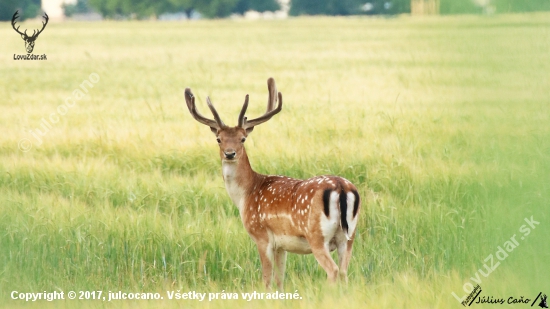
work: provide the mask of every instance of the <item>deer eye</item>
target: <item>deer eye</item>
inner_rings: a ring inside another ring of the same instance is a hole
[[[246,139],[244,136],[241,140],[242,144],[243,143],[247,140]]]
[[[220,144],[221,142],[221,140],[218,136],[217,141],[217,143]]]

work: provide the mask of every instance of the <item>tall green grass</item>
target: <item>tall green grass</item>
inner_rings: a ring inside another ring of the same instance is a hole
[[[549,18],[547,14],[490,17],[400,18],[387,20],[363,18],[304,18],[270,22],[206,21],[175,23],[104,22],[51,24],[37,42],[36,53],[47,53],[47,62],[12,61],[9,55],[24,51],[21,39],[6,25],[0,32],[6,43],[0,46],[0,129],[0,298],[7,308],[27,305],[9,298],[11,291],[84,290],[161,292],[178,289],[205,292],[262,290],[259,257],[224,189],[215,139],[209,129],[195,122],[184,107],[183,88],[192,87],[201,111],[207,115],[205,99],[209,94],[225,122],[234,125],[245,94],[251,94],[250,116],[263,113],[267,94],[266,79],[273,75],[284,98],[283,112],[251,133],[246,146],[255,171],[302,178],[333,173],[347,178],[358,186],[364,202],[346,288],[324,286],[326,275],[312,256],[288,255],[285,290],[303,295],[304,300],[250,302],[130,301],[107,304],[88,301],[34,303],[42,307],[228,307],[256,307],[262,304],[281,307],[442,307],[459,306],[450,292],[463,295],[462,286],[484,264],[483,260],[517,232],[527,216],[542,222],[481,285],[489,295],[532,295],[548,289],[550,175]],[[101,77],[88,94],[56,122],[38,145],[31,134],[93,71]],[[23,137],[35,142],[31,151],[23,152],[16,147]]]

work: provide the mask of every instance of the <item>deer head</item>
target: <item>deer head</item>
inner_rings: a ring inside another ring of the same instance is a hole
[[[47,24],[49,20],[49,18],[47,14],[45,12],[43,18],[46,20],[43,23],[42,29],[38,30],[33,30],[33,34],[31,36],[27,35],[27,29],[23,32],[19,31],[19,27],[18,25],[16,29],[16,20],[19,16],[18,15],[18,11],[16,11],[13,16],[12,19],[11,23],[14,30],[21,35],[22,38],[25,42],[25,47],[27,51],[27,53],[32,53],[33,49],[34,49],[35,41],[40,33],[43,31]]]
[[[216,135],[220,150],[220,156],[223,162],[237,161],[244,149],[243,145],[248,135],[254,128],[254,127],[267,121],[282,110],[282,94],[278,92],[278,100],[276,94],[277,92],[275,82],[273,78],[268,78],[268,84],[269,94],[267,110],[263,116],[250,120],[249,121],[245,115],[248,106],[249,96],[245,95],[245,100],[238,119],[238,125],[234,127],[230,127],[224,124],[208,96],[206,100],[209,107],[215,119],[209,119],[201,115],[196,108],[194,96],[189,88],[185,88],[185,96],[187,105],[191,114],[197,121],[210,127],[211,131]],[[276,101],[278,101],[278,106],[274,108]]]

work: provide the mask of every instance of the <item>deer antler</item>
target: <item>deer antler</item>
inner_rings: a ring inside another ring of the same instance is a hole
[[[49,16],[44,11],[44,15],[43,17],[45,20],[46,21],[41,23],[43,23],[43,26],[41,30],[37,30],[39,31],[35,34],[34,33],[35,30],[33,30],[33,34],[32,37],[36,38],[44,29],[48,23],[49,19]]]
[[[194,95],[192,93],[190,88],[185,88],[185,95],[186,103],[190,112],[195,119],[199,122],[212,128],[213,129],[221,129],[227,127],[220,118],[209,98],[207,96],[207,104],[211,111],[214,116],[215,120],[209,119],[201,115],[196,108]]]
[[[11,23],[14,30],[21,35],[24,36],[29,39],[36,39],[38,36],[44,29],[48,23],[49,19],[49,16],[45,12],[43,17],[46,21],[41,23],[43,23],[43,25],[42,29],[38,30],[33,30],[33,34],[30,36],[26,33],[27,29],[23,32],[19,31],[20,26],[15,27],[17,17],[19,19],[18,12],[17,10],[13,15]]]
[[[271,76],[267,81],[269,94],[268,101],[267,109],[266,112],[269,112],[274,109],[275,105],[277,101],[277,90],[276,86],[275,81]]]
[[[246,120],[245,113],[247,109],[249,100],[249,96],[248,93],[245,97],[245,101],[239,115],[238,122],[238,127],[243,127],[244,123]]]
[[[248,94],[245,99],[245,102],[239,115],[238,126],[246,130],[250,131],[253,127],[263,123],[267,121],[282,110],[282,94],[278,91],[278,104],[276,108],[273,107],[277,101],[277,97],[275,95],[277,92],[275,82],[273,78],[268,78],[268,86],[269,94],[267,110],[265,114],[255,119],[249,120],[245,117],[245,115],[248,105]]]
[[[213,105],[209,97],[207,97],[207,104],[212,113],[214,117],[215,121],[220,128],[223,128],[227,126],[223,123],[223,122],[219,116],[219,115]]]
[[[11,23],[14,30],[21,35],[25,35],[26,37],[26,33],[27,32],[23,33],[18,30],[20,26],[16,27],[18,28],[15,27],[16,21],[16,20],[19,16],[18,15],[18,11],[16,11],[13,16],[12,19]]]

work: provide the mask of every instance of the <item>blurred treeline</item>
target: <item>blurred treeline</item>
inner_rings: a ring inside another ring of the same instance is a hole
[[[165,13],[185,12],[189,17],[193,11],[197,11],[203,16],[210,18],[222,17],[226,17],[234,13],[241,14],[247,11],[252,10],[261,12],[270,11],[276,11],[280,9],[279,3],[275,0],[80,0],[81,3],[87,1],[89,6],[99,12],[105,17],[122,16],[135,16],[139,18],[145,17],[156,16]]]
[[[496,13],[514,13],[542,11],[550,11],[550,0],[472,0],[440,0],[440,10],[441,14],[469,14],[482,13],[486,7],[493,7]]]
[[[69,16],[80,13],[85,13],[95,11],[107,18],[125,18],[129,17],[134,18],[148,18],[166,13],[185,12],[189,17],[193,11],[199,12],[203,16],[209,18],[226,17],[234,13],[241,14],[247,11],[252,10],[262,12],[279,10],[280,6],[277,0],[78,0],[76,4],[64,5],[65,14]],[[22,19],[31,18],[37,16],[40,12],[40,0],[0,0],[0,20],[10,20],[16,10],[19,10]]]
[[[411,0],[291,0],[290,15],[346,15],[369,14],[406,14],[411,12]],[[492,7],[495,13],[515,13],[541,11],[550,11],[550,0],[440,0],[440,14],[478,14],[486,12],[488,7]]]
[[[252,10],[260,12],[281,10],[281,6],[278,0],[78,0],[76,4],[64,5],[66,15],[70,16],[77,13],[98,12],[106,18],[148,18],[167,13],[183,12],[190,18],[194,11],[207,18],[215,18],[226,17],[232,14],[242,14],[247,11]],[[329,15],[388,14],[390,15],[411,13],[411,0],[291,0],[289,14],[294,16],[301,15]],[[440,14],[460,14],[505,13],[543,11],[550,11],[550,0],[440,0]],[[0,20],[10,20],[15,11],[19,9],[22,19],[36,17],[40,12],[40,0],[0,0]]]
[[[411,12],[411,0],[291,0],[290,15],[345,15],[368,14],[406,14]],[[536,11],[550,11],[550,0],[440,0],[440,14],[470,14],[483,13],[487,7],[493,7],[496,13],[531,12]]]
[[[16,10],[20,10],[19,15],[21,19],[32,18],[36,16],[40,13],[41,5],[41,0],[0,0],[0,20],[6,21],[11,19]]]

